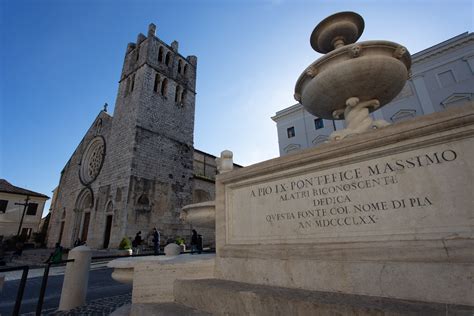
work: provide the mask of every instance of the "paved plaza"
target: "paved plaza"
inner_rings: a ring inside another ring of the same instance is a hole
[[[88,301],[87,305],[79,307],[69,311],[57,312],[53,309],[43,311],[44,315],[64,316],[77,315],[110,315],[114,311],[120,307],[124,305],[131,304],[131,293],[127,294],[114,296]],[[22,314],[25,315],[35,315],[35,313]]]

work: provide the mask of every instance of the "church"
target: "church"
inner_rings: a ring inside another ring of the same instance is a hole
[[[216,157],[193,148],[197,58],[193,56],[184,57],[178,51],[178,41],[168,45],[155,36],[156,26],[150,23],[147,36],[139,33],[136,43],[129,43],[126,50],[113,117],[107,113],[106,106],[98,115],[63,169],[58,186],[54,192],[51,209],[51,219],[48,232],[48,246],[52,248],[57,241],[64,247],[71,247],[78,238],[92,248],[117,248],[123,236],[132,237],[141,230],[143,239],[156,226],[160,232],[162,242],[170,238],[189,237],[191,226],[179,220],[181,208],[188,204],[214,200],[214,182],[216,171]]]

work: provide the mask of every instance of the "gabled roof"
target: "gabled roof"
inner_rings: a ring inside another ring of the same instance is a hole
[[[18,187],[15,186],[10,183],[4,179],[0,179],[0,192],[8,193],[13,194],[25,195],[39,197],[49,199],[49,197],[43,194],[32,191]]]

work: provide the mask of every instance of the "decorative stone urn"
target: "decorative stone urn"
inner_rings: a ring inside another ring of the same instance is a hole
[[[330,137],[331,140],[337,140],[375,128],[379,128],[388,125],[387,121],[379,120],[373,121],[369,114],[388,103],[399,94],[408,78],[411,65],[411,57],[406,48],[396,43],[382,40],[367,41],[356,43],[364,28],[364,19],[355,12],[341,12],[330,16],[319,23],[312,33],[310,40],[311,45],[315,51],[325,54],[309,66],[300,76],[295,87],[295,99],[301,103],[307,111],[316,116],[326,119],[346,119],[346,129],[333,132]]]
[[[181,212],[180,218],[185,221],[191,224],[192,226],[208,228],[215,228],[215,201],[206,201],[208,202],[197,203],[184,206]]]

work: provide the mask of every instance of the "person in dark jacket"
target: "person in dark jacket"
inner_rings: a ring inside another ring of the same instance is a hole
[[[142,241],[141,232],[140,230],[136,235],[132,245],[135,249],[136,254],[139,254]]]
[[[191,254],[193,254],[198,251],[198,235],[196,230],[194,229],[192,230],[191,245]]]
[[[153,238],[154,252],[155,255],[158,255],[160,250],[159,248],[160,246],[160,235],[159,231],[155,228],[153,228]]]
[[[202,254],[201,253],[203,250],[203,244],[202,235],[198,234],[197,241],[197,246],[198,254]]]

